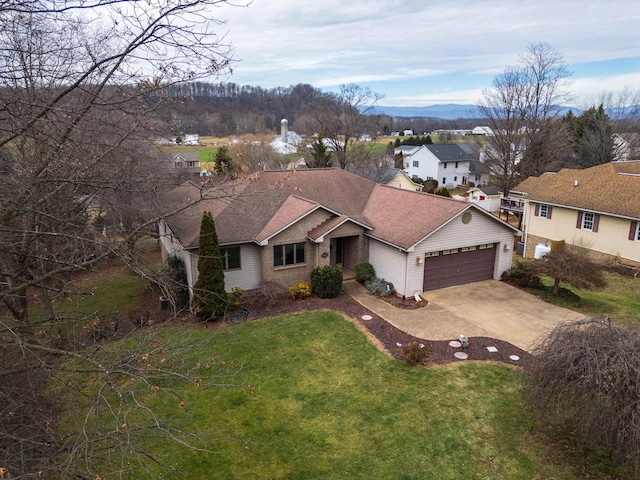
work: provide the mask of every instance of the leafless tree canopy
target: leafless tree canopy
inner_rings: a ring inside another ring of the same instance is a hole
[[[520,57],[516,66],[507,67],[503,73],[495,77],[492,88],[484,90],[482,98],[478,104],[479,116],[487,119],[494,135],[487,138],[484,154],[487,163],[498,181],[500,188],[507,194],[511,188],[518,180],[518,165],[522,164],[530,175],[537,173],[535,165],[546,152],[546,142],[537,137],[554,133],[553,129],[543,128],[544,123],[555,115],[559,107],[565,99],[564,82],[570,74],[567,70],[561,54],[551,46],[543,42],[530,44],[527,49]]]
[[[565,324],[555,328],[546,340],[539,345],[535,352],[535,356],[525,370],[523,376],[525,397],[529,404],[540,416],[542,420],[577,438],[582,442],[610,449],[612,460],[621,463],[628,463],[637,475],[640,471],[640,331],[613,326],[608,319],[591,319]]]
[[[116,384],[125,376],[141,380],[148,377],[135,359],[137,352],[107,367],[82,345],[87,343],[56,337],[60,329],[71,332],[82,318],[61,318],[56,312],[56,300],[74,294],[68,280],[75,271],[90,269],[102,259],[116,255],[135,269],[135,242],[156,227],[159,211],[155,193],[166,176],[161,175],[152,140],[156,134],[153,113],[164,100],[165,87],[227,72],[231,66],[231,48],[216,31],[221,22],[211,18],[216,6],[227,2],[215,0],[147,0],[143,1],[95,0],[0,0],[0,265],[0,406],[0,466],[17,478],[43,471],[43,477],[52,478],[55,471],[76,478],[96,478],[99,472],[80,460],[119,443],[102,429],[100,418],[88,416],[82,431],[65,438],[56,431],[53,400],[43,385],[49,374],[67,367],[96,381],[96,395],[82,398],[89,411],[111,414],[110,424],[117,423],[125,412],[112,402],[118,396]],[[145,415],[152,430],[172,436],[152,415]],[[29,313],[32,306],[40,306],[45,313],[36,320]],[[124,442],[119,444],[130,454],[141,455]],[[63,362],[70,359],[78,363],[72,367]],[[166,371],[167,375],[181,376],[179,372]]]
[[[341,86],[340,91],[335,97],[321,101],[315,115],[316,127],[319,133],[330,146],[337,164],[340,168],[345,169],[350,165],[365,162],[371,148],[351,151],[353,144],[365,131],[367,123],[365,115],[372,113],[375,105],[382,96],[367,88],[351,84]]]

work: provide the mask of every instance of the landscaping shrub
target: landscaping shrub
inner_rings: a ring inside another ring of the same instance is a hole
[[[574,441],[603,448],[609,451],[613,462],[629,466],[632,471],[632,478],[640,478],[640,410],[637,405],[640,394],[640,331],[613,325],[607,316],[601,319],[590,318],[557,326],[535,350],[532,359],[523,371],[523,393],[528,406],[559,433],[568,433]]]
[[[365,283],[369,293],[373,295],[379,295],[384,297],[397,293],[392,283],[377,277],[373,277],[370,281]]]
[[[233,287],[231,292],[229,295],[229,301],[231,305],[237,308],[240,305],[241,299],[245,293],[243,289],[239,287]]]
[[[415,341],[405,344],[402,348],[402,358],[404,362],[408,364],[413,366],[418,365],[427,365],[430,361],[431,355],[431,351],[427,346],[423,344],[419,344]]]
[[[519,287],[534,288],[538,289],[542,288],[542,283],[539,275],[530,262],[517,262],[508,272],[506,271],[502,276],[502,280],[515,286]]]
[[[253,292],[251,304],[257,303],[260,304],[264,304],[268,307],[272,306],[285,295],[285,287],[274,281],[265,281],[260,284],[260,286]]]
[[[374,268],[370,263],[364,262],[356,265],[355,269],[356,277],[356,281],[363,284],[372,279],[375,278],[375,272]]]
[[[300,282],[289,287],[289,295],[292,300],[297,300],[306,298],[311,295],[311,288],[309,284],[305,282]]]
[[[189,293],[186,268],[183,260],[176,256],[172,255],[167,258],[167,263],[165,269],[166,273],[169,278],[169,286],[173,294],[176,308],[180,309],[188,307],[189,303]]]
[[[311,273],[310,277],[311,281],[311,288],[312,292],[321,298],[333,298],[338,296],[341,290],[342,284],[342,268],[339,266],[324,266],[315,268]]]

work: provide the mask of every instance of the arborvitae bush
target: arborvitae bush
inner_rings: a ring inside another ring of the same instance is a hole
[[[342,268],[339,266],[324,266],[315,268],[311,273],[310,277],[311,281],[311,288],[312,292],[321,298],[333,298],[338,296],[341,290],[342,284]]]
[[[210,212],[204,212],[201,225],[198,254],[198,279],[194,287],[193,305],[197,315],[204,321],[214,320],[223,316],[227,308],[228,298],[225,288],[224,274],[218,239],[213,218]]]
[[[365,262],[359,264],[355,266],[356,280],[360,283],[364,283],[370,280],[375,277],[375,271],[373,266],[369,262]]]

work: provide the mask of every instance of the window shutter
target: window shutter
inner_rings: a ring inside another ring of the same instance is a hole
[[[547,213],[547,219],[551,219],[552,217],[552,207],[550,206],[548,206]]]
[[[598,232],[599,221],[600,215],[596,214],[594,216],[593,229],[591,230],[595,233]]]
[[[534,214],[536,217],[539,216],[540,206],[541,205],[537,204],[535,206],[535,212]]]
[[[636,239],[637,226],[638,222],[634,221],[631,221],[631,223],[629,235],[629,240],[635,241]]]
[[[576,228],[580,229],[582,226],[583,212],[579,211],[578,214]]]

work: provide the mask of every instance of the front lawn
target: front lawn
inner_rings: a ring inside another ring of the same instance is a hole
[[[578,479],[585,475],[532,431],[532,419],[518,395],[517,370],[503,364],[467,363],[435,368],[412,368],[389,358],[375,348],[353,324],[332,312],[310,312],[255,321],[231,328],[211,329],[183,327],[159,327],[136,339],[110,344],[105,352],[120,355],[162,343],[166,362],[182,366],[199,381],[184,386],[178,398],[156,395],[151,388],[140,386],[136,396],[186,430],[198,429],[207,451],[192,450],[167,441],[148,441],[146,448],[190,479],[341,479],[348,478],[387,479],[485,479]],[[150,465],[153,478],[176,478],[176,474],[164,466]],[[136,415],[129,414],[125,434],[136,430]],[[76,416],[64,419],[65,428],[72,429]],[[138,470],[130,478],[142,478]],[[606,478],[590,472],[593,478]]]

